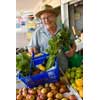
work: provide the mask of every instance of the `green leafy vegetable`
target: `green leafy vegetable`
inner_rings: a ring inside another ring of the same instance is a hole
[[[21,71],[22,75],[25,76],[29,74],[30,70],[30,63],[31,57],[26,54],[28,53],[22,52],[24,53],[20,53],[19,55],[16,55],[16,66],[17,70]]]
[[[64,28],[60,30],[56,35],[57,36],[54,36],[49,40],[48,45],[49,43],[49,47],[50,48],[46,49],[47,53],[49,53],[50,56],[49,57],[47,62],[46,67],[47,70],[53,66],[54,64],[55,58],[56,58],[58,53],[64,49],[62,48],[68,48],[67,51],[70,47],[71,42],[69,30],[66,28]]]

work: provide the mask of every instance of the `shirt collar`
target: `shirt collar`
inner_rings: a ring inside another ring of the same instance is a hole
[[[51,37],[50,33],[49,32],[45,26],[43,26],[44,28],[45,33],[50,37]],[[53,34],[57,34],[57,33],[61,28],[61,26],[57,24],[57,29],[55,33]]]

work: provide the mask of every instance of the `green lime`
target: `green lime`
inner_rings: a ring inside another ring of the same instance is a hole
[[[75,72],[71,72],[71,76],[70,74],[71,78],[75,78]]]
[[[79,73],[76,73],[77,80],[78,79],[82,77],[82,74],[78,72]]]
[[[70,75],[71,74],[67,72],[68,73],[65,73],[66,76],[69,80],[71,78]]]
[[[76,87],[75,83],[72,83],[71,85],[75,90],[76,88]]]
[[[71,71],[70,67],[69,69],[68,67],[67,72],[70,73]]]
[[[76,67],[72,67],[71,71],[76,71]]]
[[[72,79],[70,81],[71,84],[75,83],[75,81],[76,80]]]
[[[76,69],[76,73],[81,73],[82,71],[82,69],[80,67]]]
[[[75,75],[75,80],[78,79],[80,79],[76,76]]]

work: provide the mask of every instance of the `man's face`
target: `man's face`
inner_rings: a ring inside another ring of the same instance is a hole
[[[56,23],[56,18],[55,14],[48,12],[43,13],[40,17],[40,18],[42,22],[47,28],[47,29],[54,26]]]

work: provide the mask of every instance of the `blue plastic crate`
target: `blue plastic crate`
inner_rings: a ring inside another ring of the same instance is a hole
[[[46,71],[40,72],[39,74],[30,76],[31,75],[24,77],[22,76],[20,72],[17,76],[21,81],[25,83],[27,87],[31,88],[36,86],[41,85],[46,83],[55,82],[59,80],[59,70],[58,61],[56,58],[54,66],[48,70]],[[45,60],[46,58],[47,55],[48,57],[47,53],[44,57],[43,55],[44,55],[43,53],[42,57],[39,57],[32,60],[33,62],[34,60],[36,65],[41,64],[43,64],[39,62],[41,62]],[[42,58],[42,61],[41,60]]]
[[[43,60],[47,60],[45,59],[50,55],[46,53],[42,53],[42,55],[37,57],[35,57],[33,53],[32,58],[32,62],[33,62],[35,66],[43,63],[45,61]]]

